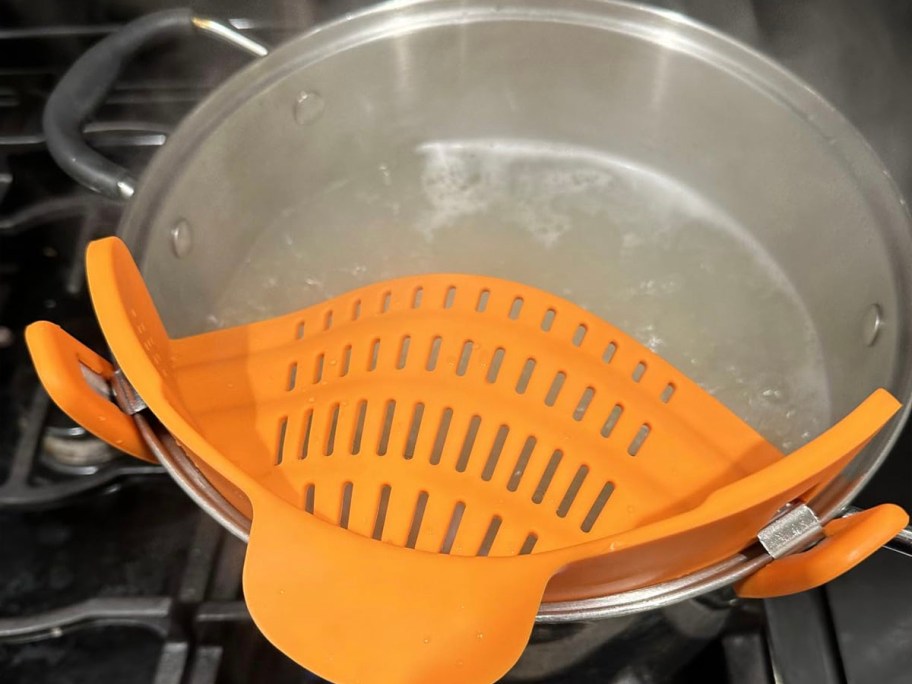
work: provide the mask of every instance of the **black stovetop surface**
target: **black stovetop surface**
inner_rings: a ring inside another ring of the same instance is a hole
[[[8,1],[0,7],[0,683],[112,682],[170,684],[321,681],[278,654],[252,626],[239,590],[243,547],[197,509],[161,469],[117,454],[85,435],[50,404],[33,374],[22,339],[23,326],[39,317],[55,321],[80,338],[101,348],[83,283],[82,254],[88,240],[114,231],[122,207],[77,186],[54,165],[46,150],[40,126],[42,104],[59,75],[86,47],[125,21],[152,10],[179,4],[164,0]],[[912,561],[884,551],[825,589],[774,601],[738,603],[727,617],[720,636],[692,638],[683,653],[632,653],[625,664],[600,649],[545,677],[514,676],[514,681],[667,683],[698,682],[857,684],[910,681],[912,660]],[[908,195],[912,188],[912,97],[899,86],[912,72],[912,10],[900,1],[826,3],[808,0],[781,5],[759,1],[672,0],[663,4],[712,23],[782,60],[830,98],[865,132]],[[183,115],[245,60],[235,52],[209,41],[191,41],[146,54],[129,69],[87,130],[91,143],[138,174]],[[255,2],[193,2],[198,13],[233,19],[267,43],[276,44],[317,22],[353,8],[358,2],[261,1]],[[912,437],[905,435],[859,504],[893,501],[912,507]],[[586,627],[538,628],[533,643],[573,644]]]

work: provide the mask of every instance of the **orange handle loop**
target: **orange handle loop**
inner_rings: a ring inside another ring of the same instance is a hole
[[[840,576],[858,564],[880,548],[904,528],[909,523],[909,516],[904,510],[894,504],[884,504],[847,517],[836,519],[824,526],[825,539],[809,550],[775,560],[738,584],[735,589],[739,595],[746,598],[768,598],[796,593],[818,587]]]
[[[25,331],[27,345],[40,381],[52,399],[65,413],[91,433],[117,449],[152,463],[158,463],[146,445],[132,419],[90,385],[84,373],[83,367],[109,381],[115,372],[113,366],[106,360],[75,339],[58,326],[46,321],[30,324]]]

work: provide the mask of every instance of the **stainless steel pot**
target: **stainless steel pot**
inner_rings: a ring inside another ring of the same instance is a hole
[[[809,505],[790,512],[811,544],[823,523],[840,513],[885,458],[905,419],[912,390],[912,365],[907,351],[912,321],[908,307],[912,251],[909,213],[886,171],[862,138],[833,108],[792,75],[746,47],[678,15],[626,4],[588,0],[505,2],[392,2],[328,24],[272,51],[227,26],[180,11],[149,15],[102,42],[75,65],[50,98],[44,121],[50,149],[64,169],[93,189],[129,202],[118,232],[132,247],[171,334],[188,334],[205,329],[222,292],[265,231],[288,232],[308,240],[363,222],[364,206],[344,194],[331,214],[313,226],[288,209],[338,190],[340,181],[432,141],[520,139],[626,158],[662,177],[676,180],[738,223],[779,266],[806,307],[821,342],[834,415],[843,415],[875,388],[883,385],[907,405],[902,414]],[[259,57],[188,115],[138,181],[87,147],[80,136],[81,123],[102,98],[129,55],[150,41],[195,29],[213,34]],[[689,577],[619,595],[543,605],[539,620],[554,622],[632,614],[674,603],[728,585],[762,567],[776,550],[758,544],[735,557]],[[231,531],[243,538],[248,521],[219,496],[161,428],[143,417],[125,385],[120,387],[121,405],[136,416],[146,438],[178,481]],[[248,319],[280,313],[283,305],[247,312]]]

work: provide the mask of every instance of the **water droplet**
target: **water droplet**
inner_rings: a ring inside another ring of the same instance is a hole
[[[334,360],[330,360],[330,366],[334,366],[337,365],[337,360],[333,359]]]
[[[481,640],[484,638],[484,634],[482,632],[478,632],[477,634],[476,632],[476,638],[480,640]]]
[[[430,643],[431,639],[427,637],[423,639],[423,643],[426,644]]]
[[[320,118],[325,108],[325,102],[320,94],[315,91],[302,91],[299,95],[295,103],[293,110],[295,121],[300,125],[308,125],[313,123]]]
[[[313,404],[311,403],[315,403],[315,398],[312,396],[311,396],[307,398],[307,402]]]
[[[180,218],[173,226],[170,233],[172,250],[176,257],[183,258],[189,254],[192,248],[192,235],[190,225],[186,220]]]

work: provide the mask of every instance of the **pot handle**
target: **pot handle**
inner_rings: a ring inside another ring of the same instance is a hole
[[[191,35],[196,29],[257,56],[264,56],[269,52],[267,47],[221,22],[194,16],[190,9],[175,9],[148,14],[125,25],[90,48],[67,71],[51,93],[43,113],[43,127],[50,153],[61,168],[78,182],[99,193],[113,199],[124,200],[132,197],[136,181],[126,169],[99,154],[86,143],[82,134],[82,126],[104,100],[123,70],[136,53],[151,45],[168,39]]]

